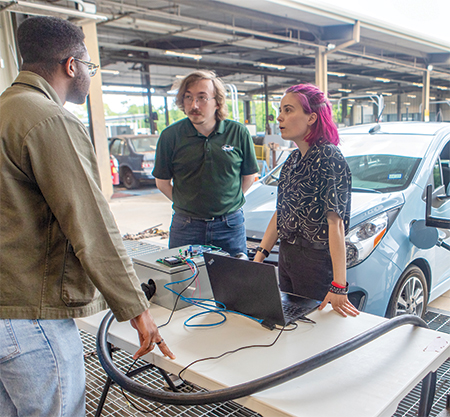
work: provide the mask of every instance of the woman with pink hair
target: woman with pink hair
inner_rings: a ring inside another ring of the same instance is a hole
[[[338,147],[339,139],[337,129],[332,119],[331,105],[324,93],[314,85],[300,84],[288,88],[281,101],[280,113],[277,119],[283,140],[294,141],[299,148],[292,152],[281,170],[278,187],[277,210],[271,220],[255,256],[255,261],[262,262],[280,238],[279,257],[279,272],[280,290],[323,301],[319,309],[323,309],[330,302],[334,310],[343,316],[359,314],[358,310],[350,303],[347,297],[345,236],[349,226],[351,195],[351,174],[348,166]]]

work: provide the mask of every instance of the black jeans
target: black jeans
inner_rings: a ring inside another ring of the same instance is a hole
[[[322,301],[325,297],[327,293],[333,278],[331,256],[327,247],[321,247],[320,244],[311,244],[304,239],[300,239],[294,245],[284,240],[280,241],[279,254],[279,263],[278,267],[280,288],[282,291],[289,292]]]

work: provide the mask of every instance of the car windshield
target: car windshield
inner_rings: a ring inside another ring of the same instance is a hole
[[[407,157],[395,155],[363,155],[348,157],[346,159],[352,174],[352,187],[356,192],[359,189],[375,190],[381,192],[390,192],[403,190],[409,185],[420,161],[420,158]]]
[[[155,151],[156,149],[158,138],[156,137],[138,137],[131,139],[131,141],[136,152],[140,153],[149,152]]]
[[[412,180],[419,165],[421,158],[417,156],[407,156],[376,153],[378,154],[369,154],[346,156],[346,159],[352,173],[352,190],[355,192],[391,192],[404,190],[408,187]],[[282,165],[279,165],[262,180],[266,185],[277,186]]]

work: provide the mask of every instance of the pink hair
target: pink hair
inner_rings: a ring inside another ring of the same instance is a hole
[[[314,85],[310,84],[300,84],[289,87],[285,92],[285,94],[290,93],[294,94],[297,98],[306,114],[316,113],[317,118],[316,122],[311,126],[311,132],[306,136],[305,140],[310,146],[316,143],[328,142],[338,146],[339,142],[340,142],[336,125],[333,121],[332,110],[331,104],[322,91]]]

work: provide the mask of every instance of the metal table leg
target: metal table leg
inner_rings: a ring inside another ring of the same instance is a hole
[[[418,414],[419,417],[428,417],[432,407],[436,387],[437,373],[435,372],[430,372],[422,381],[421,395],[420,400]]]

